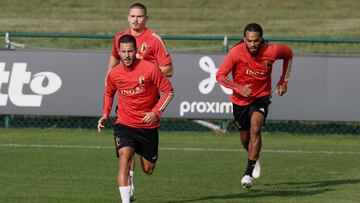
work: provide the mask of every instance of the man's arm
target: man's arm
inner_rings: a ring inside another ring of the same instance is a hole
[[[107,77],[112,68],[119,64],[119,60],[116,58],[111,54],[109,58],[108,67],[106,72],[105,81],[105,87],[107,82]]]
[[[168,77],[172,77],[172,76],[174,73],[174,71],[172,63],[172,59],[170,55],[167,51],[165,46],[160,36],[155,33],[151,34],[154,36],[156,40],[152,40],[152,42],[154,49],[154,56],[159,65],[159,67],[162,73],[163,73]]]
[[[288,80],[290,76],[292,65],[293,54],[291,49],[288,47],[284,45],[279,45],[278,48],[278,57],[279,59],[283,59],[283,66],[282,73],[280,77],[280,79],[277,85],[276,90],[277,94],[281,96],[285,94],[287,92],[287,88]]]
[[[226,57],[223,62],[220,66],[216,74],[216,79],[218,82],[218,83],[227,88],[231,89],[235,92],[245,97],[247,97],[249,96],[251,92],[251,87],[250,89],[251,84],[246,84],[243,86],[240,85],[234,81],[229,79],[228,76],[228,75],[232,70],[235,65],[235,59],[233,59],[231,54],[229,53]]]
[[[154,71],[152,75],[153,81],[153,82],[157,87],[162,94],[162,95],[158,101],[158,102],[153,108],[151,111],[152,112],[159,118],[161,118],[162,115],[165,110],[165,109],[170,102],[174,96],[174,91],[171,83],[167,77],[166,78],[164,73],[163,75],[158,69],[154,69]]]
[[[112,107],[113,102],[115,93],[116,93],[116,88],[113,84],[110,77],[111,76],[105,78],[107,79],[103,98],[103,112],[102,116],[98,121],[98,126],[97,124],[98,132],[100,132],[102,127],[103,128],[104,128],[109,118]]]
[[[102,116],[98,121],[97,127],[98,131],[98,133],[100,133],[102,128],[104,128],[109,118],[108,116],[106,117],[107,116]]]
[[[162,73],[166,75],[166,77],[172,77],[174,73],[174,70],[171,62],[170,64],[163,66],[160,65],[159,67]]]
[[[107,77],[112,68],[116,66],[116,65],[120,63],[120,57],[118,53],[118,46],[117,48],[118,39],[120,38],[121,34],[120,32],[119,34],[114,37],[113,40],[113,48],[110,55],[108,63],[108,65],[105,77],[105,86],[106,88],[107,78]]]

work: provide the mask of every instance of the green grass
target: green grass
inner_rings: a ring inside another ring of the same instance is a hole
[[[145,1],[150,18],[149,25],[162,34],[176,34],[219,35],[227,34],[232,35],[240,35],[243,27],[248,22],[256,21],[263,24],[268,36],[316,37],[359,37],[360,23],[360,13],[356,12],[360,7],[360,3],[352,0],[337,1],[333,0],[320,0],[314,1],[306,0],[300,1],[292,0],[280,3],[276,0],[255,1],[251,0],[238,1],[228,0],[223,1],[207,0],[187,0],[181,1],[169,0],[160,0],[156,1]],[[102,1],[92,0],[51,0],[47,1],[35,0],[28,1],[24,0],[2,0],[0,14],[2,25],[1,30],[15,31],[40,32],[90,33],[103,33],[112,34],[128,27],[126,19],[128,6],[135,1],[115,0],[106,0]]]
[[[154,174],[150,176],[143,174],[138,164],[135,175],[135,181],[137,202],[172,202],[176,203],[195,202],[299,202],[356,202],[360,197],[359,193],[360,185],[360,144],[358,136],[344,136],[340,135],[322,136],[313,136],[278,134],[263,134],[262,169],[262,177],[255,181],[253,188],[248,192],[240,187],[240,180],[246,164],[246,156],[244,150],[236,151],[241,149],[237,133],[218,134],[209,132],[160,132],[160,157]],[[95,130],[61,129],[1,129],[0,136],[0,202],[118,202],[119,196],[116,183],[117,161],[113,147],[112,130],[107,130],[99,135]]]
[[[242,36],[243,27],[250,22],[259,22],[263,27],[265,37],[319,38],[329,38],[360,39],[360,2],[352,0],[319,0],[315,1],[305,0],[301,1],[293,0],[279,2],[278,0],[244,0],[240,1],[228,0],[221,1],[213,0],[185,0],[181,1],[171,0],[160,0],[156,1],[143,1],[147,6],[150,19],[147,25],[161,35],[165,35]],[[95,0],[50,0],[46,1],[38,0],[2,0],[0,8],[0,32],[70,33],[97,34],[114,34],[129,27],[126,18],[128,6],[135,1],[115,0],[105,0],[101,1]],[[88,42],[75,39],[71,43],[67,40],[33,39],[16,38],[16,41],[27,43],[29,47],[85,49],[107,49],[108,45],[103,45],[97,42]],[[360,53],[360,46],[353,46],[346,44],[338,46],[337,44],[327,45],[316,44],[316,46],[305,44],[293,46],[295,52],[301,53],[305,52],[340,53]],[[221,42],[206,42],[198,43],[166,41],[169,50],[185,50],[216,51],[221,52]]]

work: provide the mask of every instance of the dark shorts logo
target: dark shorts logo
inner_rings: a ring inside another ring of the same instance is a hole
[[[121,144],[121,142],[119,137],[115,137],[115,143],[118,148]]]

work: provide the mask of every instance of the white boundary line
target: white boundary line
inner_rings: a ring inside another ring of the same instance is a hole
[[[31,144],[0,144],[0,147],[17,148],[57,148],[61,149],[65,148],[72,149],[112,149],[115,147],[105,146],[94,146],[88,145],[90,146],[80,145],[53,145]],[[264,149],[260,150],[263,152],[274,153],[289,153],[306,154],[310,154],[314,153],[319,154],[360,154],[360,152],[346,151],[316,151],[294,150],[279,150]],[[160,147],[159,150],[164,151],[200,151],[221,152],[238,152],[243,151],[245,150],[238,149],[234,149],[212,148],[188,148],[168,147]]]

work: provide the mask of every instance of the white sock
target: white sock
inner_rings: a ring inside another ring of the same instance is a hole
[[[130,203],[130,194],[131,186],[120,186],[119,189],[121,197],[122,203]]]
[[[133,195],[134,191],[134,171],[129,171],[130,180],[131,182],[130,181],[131,186],[131,190],[130,195]]]

